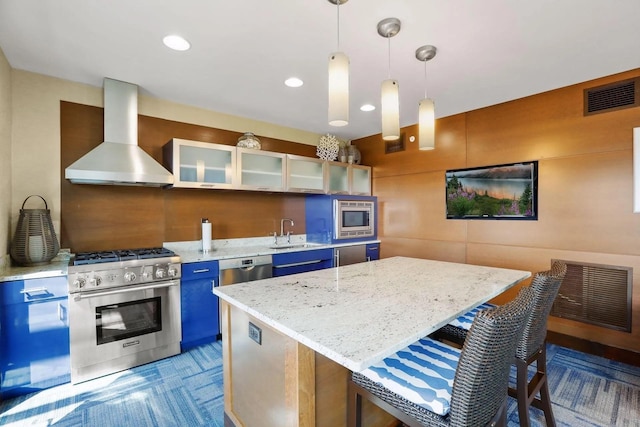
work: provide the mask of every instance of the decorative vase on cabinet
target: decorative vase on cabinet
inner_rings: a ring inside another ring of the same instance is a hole
[[[259,150],[261,149],[261,145],[260,141],[254,134],[250,132],[245,132],[242,136],[238,138],[237,147]]]

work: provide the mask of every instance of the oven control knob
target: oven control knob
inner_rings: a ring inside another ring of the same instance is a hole
[[[165,277],[166,273],[165,269],[159,268],[156,271],[156,278],[161,279]]]
[[[75,288],[79,289],[84,287],[86,282],[84,278],[78,278],[74,280],[73,285]]]
[[[148,280],[152,278],[152,272],[148,270],[144,270],[146,271],[143,271],[142,276],[143,280]]]
[[[177,269],[173,268],[169,268],[168,271],[168,276],[171,277],[176,277],[177,275]]]
[[[131,282],[135,280],[136,278],[136,274],[133,272],[129,271],[124,274],[124,278],[125,282]]]
[[[102,281],[101,277],[97,276],[91,279],[90,280],[90,285],[95,286],[100,286]]]

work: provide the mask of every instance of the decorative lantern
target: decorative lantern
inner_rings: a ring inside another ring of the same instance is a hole
[[[30,195],[24,200],[10,251],[11,258],[18,264],[24,266],[30,266],[46,264],[50,262],[58,253],[59,249],[59,244],[53,226],[49,210],[45,199],[37,194],[35,197],[40,197],[43,201],[45,205],[45,209],[24,209],[27,200],[35,195]]]

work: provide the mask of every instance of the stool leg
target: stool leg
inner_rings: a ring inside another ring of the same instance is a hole
[[[537,361],[537,370],[540,374],[542,378],[543,384],[540,390],[540,409],[543,410],[547,427],[556,427],[555,420],[553,415],[550,394],[548,386],[548,378],[546,370],[546,345],[543,344],[540,354]]]
[[[518,410],[520,425],[522,427],[530,427],[529,410],[528,376],[527,370],[528,366],[527,362],[516,358],[515,362],[516,368],[516,382],[517,392]]]

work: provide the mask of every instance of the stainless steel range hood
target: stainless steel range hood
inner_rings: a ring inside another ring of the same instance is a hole
[[[173,184],[173,175],[154,159],[137,145],[138,129],[138,118],[137,103],[138,89],[137,85],[111,79],[104,78],[104,142],[89,152],[65,169],[65,178],[76,184],[120,185],[135,186],[150,186],[159,187]]]

